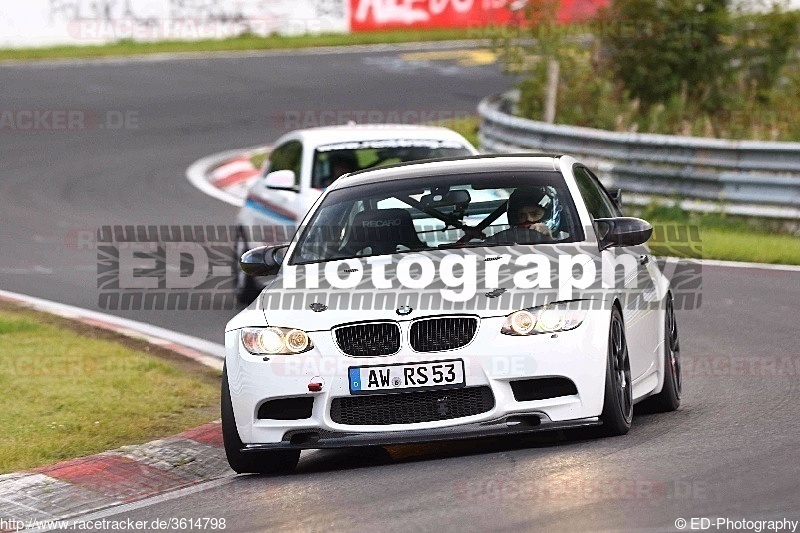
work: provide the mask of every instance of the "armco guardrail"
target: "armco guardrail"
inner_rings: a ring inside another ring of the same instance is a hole
[[[594,166],[606,186],[620,188],[626,193],[625,197],[645,201],[655,196],[680,198],[682,207],[692,210],[711,211],[789,219],[800,219],[800,143],[741,141],[649,134],[623,133],[571,126],[557,125],[520,118],[507,112],[513,104],[513,95],[508,94],[488,96],[479,105],[478,110],[481,120],[479,139],[482,151],[489,153],[538,152],[571,154]]]

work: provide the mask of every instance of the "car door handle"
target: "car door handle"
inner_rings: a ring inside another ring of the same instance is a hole
[[[639,264],[642,265],[647,265],[649,262],[649,256],[645,255],[640,255],[639,258]]]

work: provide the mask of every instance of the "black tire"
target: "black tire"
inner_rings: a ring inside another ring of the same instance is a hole
[[[242,452],[243,444],[237,431],[231,400],[226,366],[222,373],[221,399],[222,434],[226,456],[230,467],[237,473],[271,474],[290,473],[295,470],[300,456],[300,450],[284,450],[249,452]]]
[[[239,260],[244,253],[249,249],[249,245],[244,237],[242,230],[238,227],[234,246],[233,255],[235,278],[234,290],[237,302],[240,306],[245,307],[251,304],[258,296],[260,292],[257,281],[252,277],[243,272],[239,266]]]
[[[672,295],[668,294],[665,318],[664,363],[664,382],[661,392],[653,396],[647,400],[647,405],[653,412],[668,412],[677,410],[681,404],[682,382],[682,375],[679,338]]]
[[[608,343],[608,354],[605,381],[604,406],[600,418],[602,422],[599,433],[604,436],[617,436],[626,434],[630,430],[633,414],[632,383],[627,345],[625,335],[625,328],[620,311],[615,306],[612,309]]]

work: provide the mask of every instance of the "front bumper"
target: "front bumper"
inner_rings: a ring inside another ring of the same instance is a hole
[[[336,346],[330,331],[309,333],[316,348],[297,356],[275,356],[267,358],[251,355],[241,346],[238,329],[226,332],[226,364],[236,425],[245,450],[331,448],[475,438],[597,424],[602,409],[607,355],[608,319],[600,312],[590,312],[582,325],[574,330],[553,335],[515,337],[499,334],[504,318],[482,319],[473,342],[461,349],[439,352],[420,353],[402,349],[397,355],[384,357],[351,357],[343,355]],[[337,423],[331,418],[331,404],[335,398],[350,397],[348,367],[447,360],[464,359],[466,387],[489,386],[494,397],[494,405],[490,410],[475,415],[428,422],[384,425],[352,425]],[[574,383],[577,394],[519,402],[513,394],[511,382],[542,377],[565,377]],[[314,397],[311,417],[295,420],[258,419],[259,407],[270,399]],[[322,392],[309,392],[309,382],[323,382]]]

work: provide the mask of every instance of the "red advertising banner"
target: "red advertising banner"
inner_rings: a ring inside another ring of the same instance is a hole
[[[427,28],[464,27],[482,26],[507,23],[528,1],[538,0],[350,0],[350,18],[351,32],[414,27]],[[586,19],[594,15],[598,9],[608,4],[609,0],[562,0],[557,19],[563,22]]]

